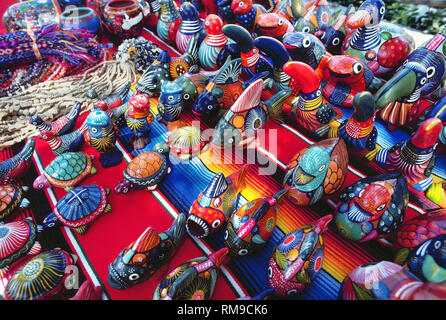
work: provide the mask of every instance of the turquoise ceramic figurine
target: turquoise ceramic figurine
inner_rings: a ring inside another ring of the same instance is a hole
[[[160,38],[168,43],[173,44],[175,41],[175,37],[180,25],[181,21],[181,17],[179,13],[176,5],[173,0],[159,0],[160,9],[158,21],[156,31],[157,29],[157,34]]]

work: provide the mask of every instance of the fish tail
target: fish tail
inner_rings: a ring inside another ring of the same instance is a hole
[[[228,178],[234,183],[235,188],[237,191],[238,192],[242,190],[246,187],[246,178],[245,180],[248,171],[249,165],[243,165],[240,169],[231,174]]]

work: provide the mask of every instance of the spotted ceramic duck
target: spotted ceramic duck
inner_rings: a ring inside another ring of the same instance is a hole
[[[175,38],[177,47],[181,53],[185,52],[189,41],[196,33],[200,32],[205,33],[202,22],[199,17],[199,13],[193,4],[189,2],[185,2],[181,4],[179,9],[179,13],[181,17],[181,22]]]
[[[231,9],[235,16],[238,23],[251,33],[255,30],[256,22],[260,14],[266,12],[266,9],[261,5],[255,3],[251,0],[232,0]]]
[[[162,83],[165,81],[171,80],[170,71],[169,73],[171,58],[169,52],[164,49],[154,61],[149,68],[146,69],[137,82],[135,86],[137,93],[142,93],[146,94],[150,97],[159,95],[161,88]]]
[[[353,34],[344,40],[343,54],[354,55],[359,57],[363,60],[376,76],[380,77],[392,74],[406,59],[414,47],[414,40],[400,27],[396,33],[391,30],[386,30],[380,23],[384,17],[386,9],[384,0],[365,0],[359,8],[346,22],[347,27],[357,30]]]
[[[81,107],[81,103],[77,102],[73,108],[72,108],[68,114],[50,123],[44,121],[39,114],[33,115],[30,119],[30,123],[35,126],[40,132],[44,130],[49,131],[53,133],[57,136],[63,135],[72,131],[73,130],[77,119],[80,113]]]
[[[287,166],[286,173],[283,184],[288,191],[287,195],[288,199],[297,205],[311,205],[321,200],[324,195],[330,195],[341,189],[347,172],[348,158],[348,154],[346,146],[343,140],[339,138],[330,138],[314,144],[308,147],[304,148],[295,155]]]
[[[10,184],[0,185],[0,220],[10,217],[12,213],[14,213],[16,209],[21,208],[25,208],[30,205],[30,201],[24,197],[24,192],[28,191],[28,187],[24,186],[22,187]]]
[[[35,138],[32,137],[28,138],[21,151],[12,157],[6,160],[0,162],[0,184],[6,184],[15,182],[23,176],[31,165],[32,159],[33,154],[35,149]]]
[[[149,135],[150,133],[150,126],[154,121],[154,116],[150,109],[150,101],[148,95],[140,93],[141,94],[135,94],[129,99],[128,104],[128,109],[125,113],[124,116],[126,120],[127,126],[129,128],[132,135],[130,140],[135,150],[143,149],[150,141]]]
[[[301,32],[313,34],[317,34],[318,32],[322,32],[328,28],[332,22],[332,17],[327,0],[315,0],[312,5],[308,8],[303,16],[297,19],[294,25],[294,31]]]
[[[176,5],[173,0],[159,0],[160,10],[158,17],[158,22],[156,28],[157,34],[160,38],[168,43],[175,43],[175,36],[179,28],[181,21],[181,17],[179,13]]]

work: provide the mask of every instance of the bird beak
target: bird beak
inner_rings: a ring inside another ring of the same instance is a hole
[[[375,95],[376,108],[380,109],[402,97],[408,96],[414,92],[417,80],[416,74],[414,71],[405,68],[396,74],[386,83],[381,87]]]
[[[359,10],[353,14],[347,21],[347,25],[349,28],[356,29],[360,27],[366,26],[368,23],[369,25],[372,20],[372,16],[369,11],[365,10]]]
[[[293,79],[301,91],[305,93],[310,93],[318,89],[320,85],[320,78],[313,69],[307,64],[302,62],[296,61],[291,61],[286,63],[283,67],[283,71]]]

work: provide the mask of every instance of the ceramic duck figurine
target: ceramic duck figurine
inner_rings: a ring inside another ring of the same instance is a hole
[[[150,97],[158,95],[160,92],[162,83],[165,81],[171,80],[170,71],[169,73],[171,58],[169,52],[164,49],[154,61],[149,68],[147,68],[136,83],[135,88],[137,93],[142,93],[146,94]]]
[[[261,13],[265,13],[266,9],[262,5],[254,3],[252,0],[232,0],[231,9],[235,16],[237,23],[239,24],[251,33],[255,31],[255,28],[258,17]]]
[[[229,218],[237,204],[238,198],[241,192],[246,186],[245,182],[248,166],[244,166],[226,178],[222,173],[217,173],[193,203],[189,211],[189,215],[186,222],[186,228],[189,234],[198,238],[202,238],[218,231]]]
[[[193,4],[189,2],[185,2],[181,4],[179,9],[179,13],[181,17],[181,23],[177,32],[175,40],[176,41],[176,45],[180,52],[183,53],[185,52],[189,41],[195,34],[200,32],[205,33],[202,22],[199,17],[199,13]]]
[[[346,22],[347,27],[357,30],[344,41],[343,54],[354,55],[360,57],[367,65],[371,69],[375,76],[381,77],[392,74],[406,59],[413,49],[414,40],[401,28],[398,33],[388,32],[391,30],[386,30],[379,24],[384,17],[386,9],[384,1],[380,0],[365,0],[359,8]]]
[[[442,82],[446,76],[446,56],[443,50],[444,45],[446,42],[446,25],[440,32],[422,46],[411,53],[407,59],[391,78],[376,93],[375,97],[377,108],[382,109],[379,114],[380,116],[388,125],[392,129],[396,127],[403,126],[407,123],[412,113],[416,113],[420,103],[420,97],[427,97],[442,89]]]
[[[157,34],[160,38],[168,43],[173,44],[175,41],[175,37],[180,25],[181,21],[181,17],[179,13],[176,5],[173,0],[159,0],[160,10],[158,17],[158,22],[156,28]]]
[[[404,218],[409,200],[409,194],[405,178],[399,173],[394,172],[365,178],[357,181],[348,187],[341,191],[334,220],[340,233],[345,237],[354,241],[362,242],[388,237],[394,233],[401,224]]]
[[[153,300],[206,300],[211,299],[214,291],[218,275],[218,270],[223,263],[228,252],[228,248],[222,248],[207,257],[205,256],[193,259],[177,267],[168,274],[158,285],[153,295]]]
[[[329,224],[333,217],[332,215],[327,215],[310,224],[299,228],[280,239],[274,249],[268,262],[268,281],[270,286],[275,289],[275,293],[279,296],[292,296],[301,292],[314,281],[323,264],[325,243],[323,234],[327,231]]]
[[[324,75],[324,80],[328,80],[323,83],[323,95],[331,104],[342,107],[353,107],[353,100],[356,94],[365,91],[375,92],[383,84],[382,80],[375,77],[370,69],[358,57],[345,55],[333,56],[327,60],[327,68]]]
[[[343,114],[339,109],[331,107],[325,100],[322,95],[321,84],[320,79],[315,71],[306,63],[295,61],[285,63],[283,68],[284,72],[290,76],[292,80],[291,86],[293,86],[296,99],[291,102],[293,116],[301,127],[319,137],[323,136],[328,132],[331,122]]]
[[[80,150],[83,144],[84,140],[84,132],[86,132],[87,127],[84,123],[80,128],[70,133],[64,134],[66,135],[56,136],[53,132],[44,130],[40,132],[39,137],[47,142],[54,154],[60,155],[66,152],[76,151]]]
[[[184,238],[185,232],[185,224],[186,217],[184,213],[180,213],[169,228],[169,229],[159,234],[154,228],[149,227],[139,236],[137,240],[121,251],[114,261],[108,267],[108,282],[114,289],[126,289],[134,286],[148,279],[157,271],[169,261]]]
[[[258,79],[249,86],[239,97],[233,105],[218,122],[215,128],[211,139],[211,143],[214,148],[222,149],[231,148],[241,145],[246,146],[253,141],[256,130],[262,128],[266,121],[270,118],[280,118],[282,105],[286,99],[290,96],[291,92],[280,91],[266,101],[261,101],[261,95],[263,88],[263,79]]]
[[[432,184],[433,178],[431,174],[436,160],[436,156],[434,151],[437,144],[438,138],[442,128],[442,122],[437,118],[431,118],[424,121],[410,139],[399,143],[389,149],[385,148],[378,151],[375,160],[378,164],[387,170],[401,172],[406,178],[408,185],[418,191],[424,191]]]
[[[275,227],[277,218],[277,207],[281,202],[282,197],[286,194],[287,190],[282,190],[277,193],[269,197],[262,198],[258,198],[248,202],[231,215],[227,225],[224,238],[226,247],[229,248],[229,255],[234,257],[247,255],[258,251],[271,237]]]
[[[332,194],[341,189],[347,172],[348,158],[347,148],[344,141],[338,137],[324,140],[302,149],[291,160],[286,169],[286,174],[284,178],[283,185],[288,191],[287,195],[288,199],[297,205],[312,205],[322,199],[323,196]]]
[[[80,112],[81,105],[78,101],[73,108],[72,108],[68,114],[50,123],[43,121],[39,114],[33,115],[30,119],[30,123],[35,126],[36,126],[39,131],[49,131],[58,136],[66,134],[70,132],[74,129],[75,124]]]
[[[274,12],[269,12],[263,13],[259,15],[256,24],[256,29],[260,35],[272,37],[281,40],[284,35],[288,32],[294,32],[294,27],[290,21],[287,15],[278,10]]]
[[[332,22],[332,16],[328,4],[327,0],[316,0],[307,10],[303,16],[296,20],[294,27],[294,31],[314,34],[326,30],[330,26]]]
[[[154,116],[150,109],[150,103],[149,98],[147,94],[139,93],[141,94],[136,94],[131,97],[128,102],[128,108],[124,115],[127,125],[132,135],[130,141],[133,146],[135,150],[143,149],[150,141],[149,135],[150,133],[150,126],[154,121]]]
[[[25,174],[30,166],[31,166],[32,158],[35,148],[35,138],[31,137],[27,139],[27,140],[21,151],[12,157],[6,160],[0,162],[0,184],[7,184],[16,182],[19,179]]]

